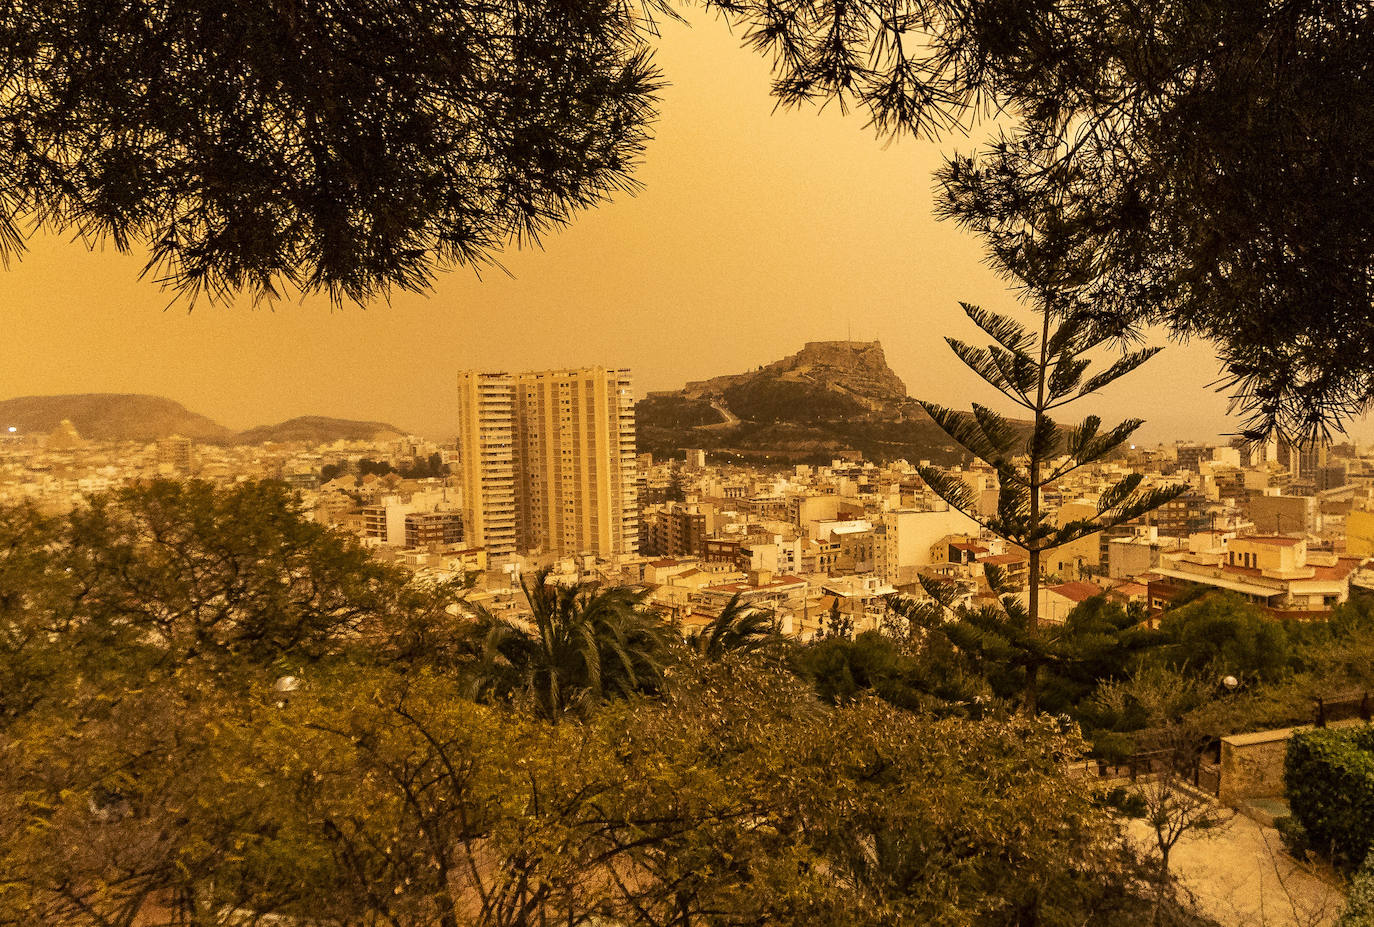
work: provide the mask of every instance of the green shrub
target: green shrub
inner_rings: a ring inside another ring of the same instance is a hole
[[[1293,815],[1306,832],[1312,849],[1329,854],[1334,863],[1351,868],[1366,858],[1374,844],[1374,727],[1363,726],[1358,728],[1312,730],[1297,732],[1290,738],[1285,759],[1285,789]]]
[[[1371,853],[1351,881],[1345,909],[1335,927],[1374,927],[1374,853]]]
[[[1288,671],[1291,649],[1286,627],[1259,612],[1255,606],[1232,594],[1213,594],[1181,606],[1175,606],[1164,614],[1160,627],[1162,634],[1173,643],[1156,652],[1154,659],[1214,678],[1233,674],[1247,683],[1280,679]]]
[[[1274,825],[1279,834],[1285,849],[1289,854],[1299,860],[1305,860],[1310,847],[1310,841],[1305,829],[1299,821],[1291,815],[1275,818]]]
[[[1113,810],[1125,817],[1137,819],[1144,818],[1148,810],[1145,799],[1137,790],[1118,785],[1096,795],[1095,802],[1098,806]]]

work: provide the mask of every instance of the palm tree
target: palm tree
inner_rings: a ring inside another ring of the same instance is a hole
[[[691,650],[709,659],[717,659],[727,653],[752,653],[773,645],[781,639],[774,613],[770,610],[762,609],[740,602],[740,593],[735,593],[718,615],[702,628],[687,636],[686,643]]]
[[[479,659],[474,676],[476,697],[500,698],[526,693],[538,715],[554,722],[568,712],[610,698],[655,691],[661,681],[665,643],[661,630],[639,608],[645,594],[626,587],[599,588],[550,582],[550,569],[539,570],[531,579],[521,578],[521,588],[531,611],[527,620],[511,620],[479,609]]]

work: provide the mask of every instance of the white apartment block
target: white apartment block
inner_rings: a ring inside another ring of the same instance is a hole
[[[493,523],[489,511],[480,511],[499,489],[495,502],[503,538],[509,537],[509,545],[497,550],[481,526],[469,531],[469,544],[488,547],[489,553],[593,554],[603,557],[632,554],[638,550],[637,470],[633,394],[628,370],[595,367],[510,374],[460,373],[460,450],[468,524],[486,526]]]
[[[515,462],[515,380],[508,373],[461,372],[458,377],[459,411],[459,467],[463,496],[465,542],[471,547],[483,547],[492,558],[513,554],[517,547],[516,475]]]

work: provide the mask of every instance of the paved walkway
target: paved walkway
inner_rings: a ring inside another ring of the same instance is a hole
[[[1171,869],[1194,896],[1200,909],[1225,927],[1328,927],[1338,918],[1344,906],[1344,897],[1334,877],[1325,877],[1296,862],[1284,851],[1277,831],[1238,814],[1230,822],[1215,831],[1183,837],[1171,853]],[[1154,846],[1153,830],[1135,819],[1128,824],[1128,834],[1147,848]]]

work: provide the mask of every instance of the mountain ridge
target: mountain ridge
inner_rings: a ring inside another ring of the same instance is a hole
[[[299,441],[326,443],[336,440],[365,440],[406,434],[402,430],[386,423],[303,415],[284,422],[235,431],[166,397],[134,393],[84,393],[15,397],[0,401],[0,428],[16,427],[21,433],[50,433],[68,421],[82,439],[99,441],[131,441],[148,442],[176,435],[211,444],[248,444]]]

